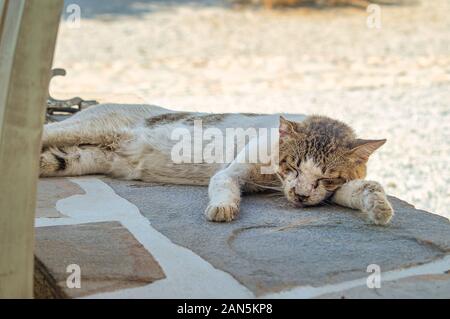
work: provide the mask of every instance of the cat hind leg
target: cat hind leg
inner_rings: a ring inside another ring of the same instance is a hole
[[[46,148],[41,154],[40,159],[40,177],[67,176],[78,176],[92,174],[105,174],[109,173],[111,165],[115,155],[112,151],[106,150],[96,146],[75,146],[53,147]]]

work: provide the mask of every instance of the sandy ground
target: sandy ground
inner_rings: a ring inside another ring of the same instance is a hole
[[[66,68],[69,76],[54,80],[51,87],[56,97],[79,95],[87,99],[96,98],[103,102],[144,102],[181,110],[198,110],[216,112],[289,112],[325,114],[345,121],[353,126],[360,136],[366,138],[387,138],[388,142],[370,161],[368,178],[380,181],[390,193],[408,201],[417,207],[450,217],[450,4],[450,0],[422,1],[420,5],[381,7],[381,29],[368,28],[366,22],[369,13],[361,9],[349,8],[318,9],[304,8],[276,11],[228,7],[225,1],[99,0],[95,1],[79,0],[66,3],[79,3],[81,10],[81,23],[79,28],[68,20],[62,24],[58,39],[54,66]]]

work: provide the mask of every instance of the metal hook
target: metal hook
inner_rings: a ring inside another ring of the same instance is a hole
[[[50,93],[50,87],[49,89],[47,103],[47,117],[51,117],[55,112],[62,113],[66,113],[73,114],[81,111],[83,107],[91,106],[99,103],[95,100],[84,100],[80,97],[76,97],[69,99],[65,100],[61,100],[53,98]],[[66,69],[57,68],[52,70],[51,80],[56,76],[66,76]]]

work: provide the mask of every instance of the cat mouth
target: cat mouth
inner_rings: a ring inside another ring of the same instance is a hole
[[[291,204],[296,208],[303,208],[307,205],[303,202],[297,201],[291,201]]]
[[[302,208],[315,206],[319,206],[326,205],[328,201],[330,196],[326,196],[323,200],[314,203],[294,200],[295,201],[290,201],[292,205],[296,208]]]
[[[306,206],[304,204],[300,202],[295,202],[297,203],[293,203],[294,207],[297,208],[302,208]]]

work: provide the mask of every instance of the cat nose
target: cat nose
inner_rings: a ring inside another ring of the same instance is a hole
[[[309,199],[309,196],[303,195],[297,195],[297,199],[301,202],[303,202]]]

